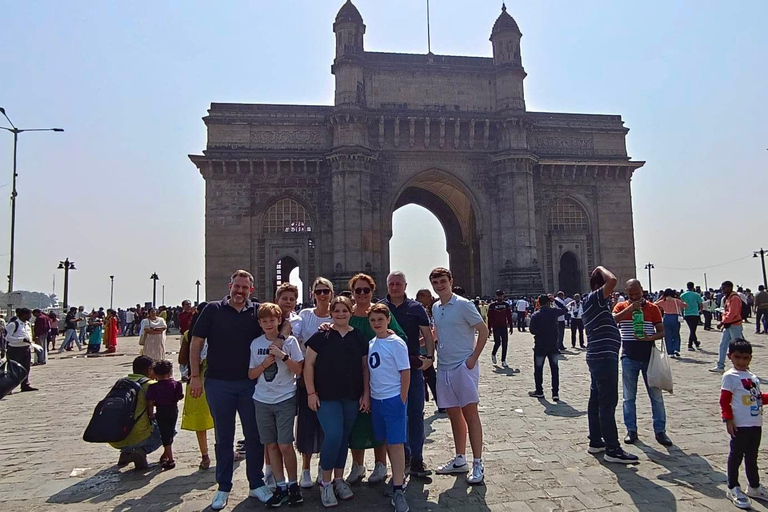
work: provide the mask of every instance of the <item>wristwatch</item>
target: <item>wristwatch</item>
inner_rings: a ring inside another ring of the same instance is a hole
[[[289,359],[289,355],[287,354],[286,353],[282,359],[283,362],[285,362]]]
[[[427,355],[425,355],[424,358],[426,359],[433,360],[433,356]]]

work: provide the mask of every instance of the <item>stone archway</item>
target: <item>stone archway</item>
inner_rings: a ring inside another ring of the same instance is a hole
[[[465,288],[470,296],[481,295],[480,249],[478,235],[478,223],[472,198],[464,185],[457,179],[442,171],[430,170],[418,175],[407,183],[398,196],[392,209],[392,213],[399,208],[408,204],[414,204],[424,207],[435,215],[444,229],[446,240],[446,250],[449,256],[449,265],[454,275],[454,283]]]
[[[576,255],[570,251],[565,251],[560,258],[558,281],[559,285],[559,291],[563,291],[568,296],[572,296],[577,293],[581,293],[581,272],[579,268],[578,259]]]

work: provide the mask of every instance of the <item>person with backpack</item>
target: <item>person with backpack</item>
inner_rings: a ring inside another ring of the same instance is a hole
[[[26,308],[18,308],[16,311],[16,317],[9,322],[6,329],[7,355],[8,359],[15,361],[21,365],[26,370],[27,374],[25,378],[20,382],[21,392],[34,391],[38,390],[29,384],[29,377],[31,362],[32,331],[29,323],[32,313],[30,309]]]
[[[147,408],[147,389],[155,382],[149,378],[154,362],[149,356],[138,356],[133,361],[131,374],[117,382],[105,399],[98,405],[84,438],[87,442],[89,431],[104,437],[121,437],[112,433],[116,431],[129,432],[123,439],[109,442],[110,446],[120,450],[118,463],[120,467],[133,463],[137,471],[148,468],[147,455],[162,446],[162,437],[157,423],[150,420]],[[115,404],[115,408],[110,408],[108,404]]]

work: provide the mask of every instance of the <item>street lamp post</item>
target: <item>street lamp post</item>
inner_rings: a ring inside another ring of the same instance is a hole
[[[651,293],[653,293],[652,280],[651,271],[656,267],[650,262],[643,267],[648,270],[648,288]]]
[[[199,280],[197,280],[195,284],[196,286],[197,291],[196,292],[196,307],[200,302],[200,288],[201,284]]]
[[[753,258],[757,258],[759,254],[761,260],[762,268],[763,282],[764,286],[768,289],[768,280],[766,276],[765,256],[768,251],[761,248],[760,250],[753,253]]]
[[[113,301],[114,281],[114,275],[110,275],[111,284],[110,287],[110,309],[113,309]]]
[[[153,280],[153,287],[152,306],[156,308],[156,300],[157,282],[159,279],[159,277],[155,271],[150,277],[151,280]]]
[[[8,281],[8,291],[9,295],[13,290],[15,251],[15,234],[16,212],[16,198],[18,194],[16,186],[17,176],[17,153],[18,135],[23,132],[46,131],[63,132],[64,130],[60,128],[30,129],[20,129],[15,126],[7,115],[4,108],[0,107],[0,113],[7,119],[12,128],[0,127],[0,128],[10,132],[14,135],[13,150],[13,168],[12,183],[11,206],[11,224],[10,257]]]
[[[76,270],[75,263],[74,261],[70,261],[68,258],[59,263],[58,269],[64,269],[64,282],[63,309],[65,313],[68,308],[68,299],[69,271],[72,270]]]
[[[162,285],[161,300],[161,305],[165,305],[165,285]]]

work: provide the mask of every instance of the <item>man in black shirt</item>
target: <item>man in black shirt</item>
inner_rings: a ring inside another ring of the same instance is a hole
[[[77,346],[79,351],[83,349],[77,335],[77,315],[78,309],[75,307],[71,307],[65,317],[65,339],[62,343],[58,352],[61,353],[65,350],[71,350],[71,345],[73,341]]]
[[[543,368],[545,360],[549,359],[552,383],[552,401],[559,402],[559,396],[558,335],[558,317],[566,313],[567,309],[550,295],[542,294],[539,298],[540,307],[531,317],[529,329],[534,336],[534,369],[535,391],[529,393],[529,397],[544,398],[543,385]]]
[[[232,483],[234,456],[235,415],[239,415],[246,442],[246,471],[250,489],[249,496],[266,503],[272,495],[263,480],[264,448],[260,441],[256,421],[253,397],[255,382],[248,377],[251,342],[262,334],[256,315],[258,304],[248,299],[254,291],[252,275],[244,270],[238,270],[232,275],[229,286],[230,294],[221,301],[209,303],[201,313],[193,331],[190,353],[190,394],[196,398],[202,395],[202,385],[200,371],[200,356],[204,341],[208,341],[207,368],[205,376],[205,392],[215,426],[216,480],[219,488],[210,507],[215,510],[221,510],[226,506]]]

